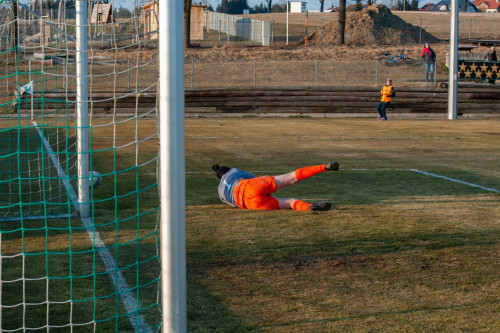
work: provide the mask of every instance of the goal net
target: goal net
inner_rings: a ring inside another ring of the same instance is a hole
[[[0,332],[37,331],[65,332],[72,331],[158,331],[161,321],[158,296],[160,269],[157,239],[158,235],[159,203],[157,175],[158,136],[157,119],[157,30],[151,22],[157,22],[157,3],[121,0],[109,1],[72,1],[0,0]],[[86,19],[79,24],[79,9],[84,8]],[[84,31],[84,39],[77,34]]]

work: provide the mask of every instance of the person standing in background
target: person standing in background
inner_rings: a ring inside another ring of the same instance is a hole
[[[427,41],[424,48],[421,53],[422,58],[425,69],[425,78],[427,82],[431,82],[435,79],[434,78],[436,55],[434,51],[430,46],[430,45]]]
[[[380,116],[377,120],[386,121],[387,119],[385,108],[391,103],[392,99],[395,95],[395,91],[393,86],[392,84],[392,80],[391,78],[387,78],[386,83],[382,88],[380,92],[381,97],[381,101],[377,104],[377,110]]]

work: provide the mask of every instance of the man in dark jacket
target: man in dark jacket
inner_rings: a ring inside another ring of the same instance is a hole
[[[495,47],[496,46],[492,46],[490,50],[486,55],[485,58],[485,60],[490,61],[498,61],[496,52]],[[491,84],[495,84],[495,79],[490,79],[487,81]],[[498,77],[498,74],[497,75]]]
[[[423,61],[425,69],[425,75],[426,81],[433,81],[434,79],[436,55],[434,51],[430,46],[430,45],[427,41],[423,50],[421,54]],[[430,73],[430,77],[429,79],[429,75]]]

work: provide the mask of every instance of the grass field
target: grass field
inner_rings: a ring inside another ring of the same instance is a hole
[[[371,119],[271,118],[246,117],[242,118],[186,118],[186,219],[188,332],[497,332],[500,325],[500,217],[500,120],[390,120],[384,123]],[[70,314],[66,304],[50,304],[50,325],[67,325],[70,317],[77,323],[96,321],[99,331],[133,331],[105,267],[96,255],[83,224],[77,218],[70,220],[35,221],[13,230],[14,224],[3,224],[2,256],[25,253],[24,266],[17,257],[3,258],[3,278],[7,281],[23,274],[20,267],[30,267],[25,274],[26,302],[43,303],[47,296],[53,302],[75,301]],[[151,164],[146,173],[132,181],[134,171],[126,168],[135,161],[137,149],[130,147],[117,151],[107,150],[113,140],[106,119],[95,120],[93,132],[94,166],[103,174],[103,184],[93,192],[95,226],[130,286],[138,285],[146,322],[153,328],[159,324],[156,283],[159,273],[155,246],[157,191],[154,186],[155,168]],[[239,167],[259,175],[284,173],[303,166],[333,161],[340,161],[341,171],[323,173],[277,192],[279,197],[295,197],[311,202],[332,201],[333,210],[316,214],[292,211],[245,211],[222,204],[217,197],[218,180],[210,169],[213,163]],[[48,314],[43,305],[23,319],[18,306],[3,309],[4,328],[18,328],[25,319],[28,326],[42,326]],[[23,298],[23,281],[3,283],[2,305],[11,305]],[[124,123],[116,127],[115,145],[119,147],[133,140],[135,124]],[[140,146],[139,162],[156,157],[157,144],[152,140]],[[138,128],[139,138],[156,131],[155,120],[144,120]],[[139,211],[132,187],[135,182],[143,190],[139,199],[146,205]],[[92,328],[74,326],[75,331],[86,332]],[[127,218],[143,212],[148,214],[137,219]],[[48,281],[35,279],[46,274]]]
[[[497,332],[500,325],[500,217],[500,139],[500,124],[498,120],[459,121],[437,120],[396,120],[383,123],[370,119],[251,118],[226,119],[187,119],[186,124],[188,311],[188,331],[197,332]],[[321,174],[278,192],[277,197],[297,197],[310,202],[329,200],[334,204],[331,211],[314,214],[294,211],[246,211],[229,207],[219,202],[216,189],[219,182],[209,169],[213,163],[239,167],[257,174],[281,174],[302,166],[327,162],[335,159],[342,165],[339,172]],[[436,176],[419,173],[415,170],[431,173]]]
[[[44,325],[50,325],[50,332],[83,332],[132,332],[135,315],[129,308],[136,308],[152,330],[160,325],[161,318],[158,308],[157,289],[160,272],[156,246],[157,236],[158,190],[156,185],[157,127],[154,121],[138,124],[133,121],[112,122],[108,119],[93,120],[91,169],[100,171],[103,180],[101,186],[90,190],[90,206],[92,217],[87,219],[59,215],[75,213],[71,191],[78,188],[75,164],[73,130],[63,121],[53,121],[38,128],[43,135],[43,140],[32,123],[21,118],[0,121],[0,249],[1,301],[0,326],[2,331],[15,331],[23,327],[33,331],[49,331]],[[69,186],[63,185],[57,167],[68,177]],[[52,155],[59,165],[50,158],[42,140],[51,145]],[[22,215],[24,219],[12,219]]]

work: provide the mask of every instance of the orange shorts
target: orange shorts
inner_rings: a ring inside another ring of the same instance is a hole
[[[234,189],[235,204],[240,208],[256,210],[276,210],[280,209],[278,200],[270,194],[276,192],[276,186],[274,177],[268,176],[262,176],[254,178],[241,180],[239,184]]]

